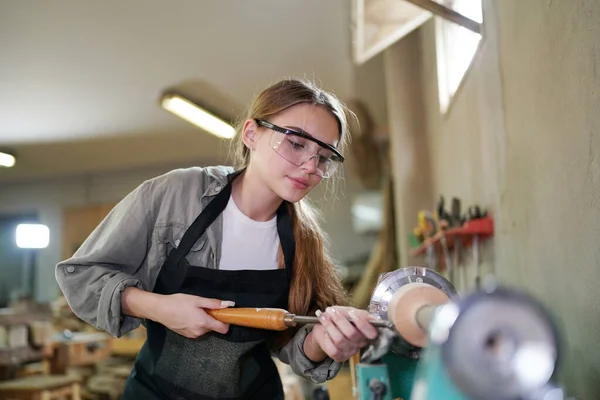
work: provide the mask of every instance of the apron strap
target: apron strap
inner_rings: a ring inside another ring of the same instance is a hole
[[[205,208],[186,231],[183,236],[178,247],[171,251],[166,262],[176,265],[190,252],[194,245],[207,229],[225,209],[229,200],[231,193],[231,182],[225,186]]]
[[[173,294],[179,291],[185,279],[186,271],[184,268],[180,268],[180,262],[185,258],[199,238],[203,235],[207,228],[213,223],[226,207],[231,193],[232,183],[232,178],[226,185],[204,209],[197,217],[189,228],[185,232],[180,242],[179,246],[170,251],[162,267],[157,280],[154,291],[160,294]],[[168,279],[164,277],[168,274]],[[236,173],[231,175],[237,175]]]
[[[178,247],[171,252],[167,258],[166,262],[176,266],[190,252],[194,245],[207,229],[225,209],[231,195],[233,179],[239,175],[244,170],[239,170],[228,175],[228,182],[225,186],[205,208],[186,231],[183,236]]]
[[[289,213],[288,206],[292,206],[286,201],[283,202],[277,211],[277,229],[279,238],[282,248],[287,279],[290,283],[293,275],[293,266],[295,255],[295,242],[292,223]]]
[[[186,231],[183,236],[178,247],[174,248],[168,255],[162,267],[154,291],[161,294],[172,294],[179,291],[185,279],[186,273],[185,269],[179,267],[181,262],[189,253],[197,241],[224,210],[228,204],[232,189],[232,182],[243,170],[232,173],[228,177],[228,182],[225,186],[205,208]],[[288,209],[289,202],[283,201],[277,212],[277,226],[278,234],[283,251],[286,274],[289,283],[292,279],[293,265],[295,254],[295,243],[292,224]],[[167,279],[159,279],[166,274],[170,275]],[[170,270],[162,274],[163,269]]]

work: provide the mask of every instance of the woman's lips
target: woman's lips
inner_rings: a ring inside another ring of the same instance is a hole
[[[290,177],[288,177],[294,187],[298,189],[306,189],[309,185],[308,186],[308,181],[301,179],[294,178]]]

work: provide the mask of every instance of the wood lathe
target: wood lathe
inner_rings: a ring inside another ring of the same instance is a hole
[[[548,312],[534,299],[517,290],[491,286],[458,296],[452,284],[437,272],[423,267],[409,267],[382,274],[372,294],[369,311],[383,319],[392,321],[398,335],[392,338],[388,352],[380,354],[381,345],[376,343],[363,351],[359,361],[353,362],[355,400],[565,400],[562,389],[551,382],[557,365],[559,340],[556,328]]]
[[[496,287],[476,290],[460,299],[451,283],[434,270],[421,267],[409,267],[382,274],[372,294],[368,311],[372,316],[380,334],[350,362],[355,400],[565,400],[562,390],[551,381],[557,366],[559,338],[554,323],[544,308],[534,299],[516,290]],[[231,308],[207,311],[210,315],[225,323],[256,328],[281,331],[300,324],[319,323],[317,317],[297,316],[282,309]]]

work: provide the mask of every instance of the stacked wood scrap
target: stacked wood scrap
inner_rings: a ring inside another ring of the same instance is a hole
[[[51,325],[47,316],[23,313],[18,313],[11,309],[0,309],[0,349],[25,347],[29,346],[36,347],[41,347],[48,343],[52,333],[51,329]]]
[[[52,312],[53,324],[56,331],[71,331],[73,332],[96,331],[97,329],[88,323],[82,320],[76,316],[68,304],[65,298],[62,296],[56,299],[52,304]]]
[[[61,375],[39,375],[37,376],[31,376],[12,380],[0,383],[0,398],[5,399],[53,399],[57,400],[62,399],[80,399],[80,381],[76,377]]]
[[[40,361],[49,355],[50,348],[49,343],[51,332],[51,325],[49,321],[44,320],[44,316],[38,315],[31,313],[18,312],[13,309],[0,309],[0,380],[9,379],[13,374],[13,370],[26,363]]]
[[[54,354],[50,363],[51,371],[57,374],[65,373],[66,369],[70,367],[95,365],[96,363],[104,361],[110,357],[110,350],[111,336],[102,332],[70,332],[69,335],[55,335],[53,342]]]
[[[83,383],[82,388],[82,398],[93,400],[118,400],[121,396],[127,379],[133,366],[133,360],[124,358],[113,357],[98,363],[94,366],[86,367],[68,368],[67,374],[79,377]]]
[[[143,326],[139,326],[139,327],[118,338],[113,338],[111,344],[111,355],[118,357],[124,357],[135,358],[146,340],[147,335],[146,330]]]

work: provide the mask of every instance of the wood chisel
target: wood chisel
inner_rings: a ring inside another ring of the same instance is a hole
[[[223,309],[210,309],[204,310],[214,318],[224,323],[240,326],[270,330],[282,331],[299,325],[320,323],[318,317],[314,316],[298,316],[284,309],[272,308],[227,308]],[[383,320],[375,320],[370,323],[376,327],[382,327],[393,328],[394,326],[391,321]]]

